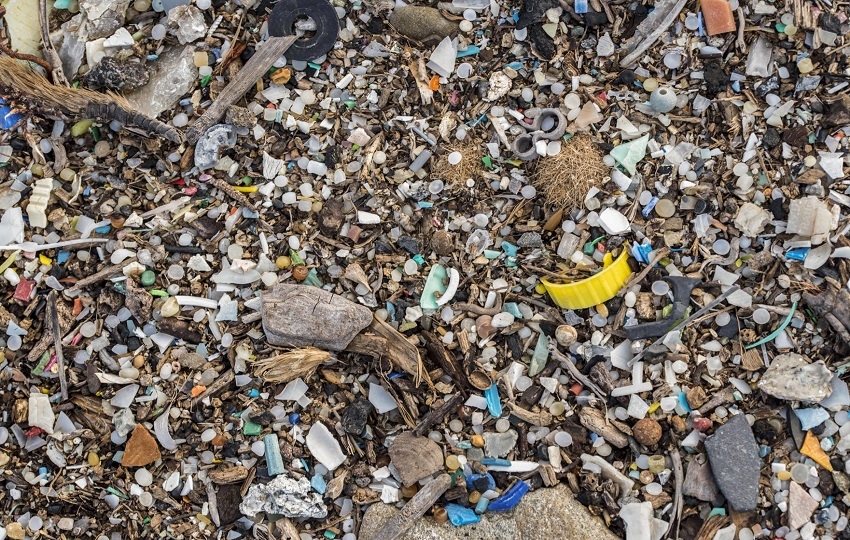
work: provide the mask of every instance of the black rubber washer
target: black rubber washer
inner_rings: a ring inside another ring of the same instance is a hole
[[[325,0],[280,0],[273,9],[269,17],[268,26],[269,35],[275,37],[289,36],[293,34],[295,21],[302,16],[309,16],[316,22],[317,30],[314,36],[297,40],[284,55],[290,60],[309,61],[319,57],[332,49],[339,33],[339,25],[338,18],[335,8]]]

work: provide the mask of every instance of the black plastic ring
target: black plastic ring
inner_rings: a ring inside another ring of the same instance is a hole
[[[297,19],[302,16],[310,17],[315,21],[317,29],[314,36],[297,40],[288,50],[285,55],[288,60],[309,61],[319,57],[331,50],[339,34],[339,25],[338,18],[335,8],[325,0],[280,0],[273,9],[268,20],[268,31],[270,36],[277,37],[288,36],[294,34],[294,26]]]

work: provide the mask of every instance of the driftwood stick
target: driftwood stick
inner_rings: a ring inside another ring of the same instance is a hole
[[[413,431],[416,436],[423,436],[433,425],[441,420],[448,414],[463,402],[463,396],[459,393],[455,394],[436,409],[432,409],[419,423]]]
[[[396,540],[409,531],[410,527],[429,510],[439,497],[443,495],[451,485],[451,477],[447,474],[442,474],[424,486],[404,507],[401,511],[390,519],[374,536],[373,540]]]
[[[61,60],[53,44],[49,34],[49,12],[47,0],[39,0],[39,19],[43,52],[44,57],[52,67],[51,74],[53,83],[62,86],[69,87],[70,85],[64,73]]]
[[[188,129],[186,133],[186,141],[193,145],[206,130],[216,124],[226,112],[227,108],[237,102],[259,78],[263,76],[278,58],[285,53],[298,38],[294,36],[270,37],[256,52],[248,61],[207,110],[202,117],[195,121]]]
[[[65,363],[62,345],[62,334],[58,315],[57,306],[56,291],[55,290],[48,293],[47,305],[50,321],[58,367],[58,376],[60,383],[61,400],[65,402],[68,398],[67,378],[65,368]]]

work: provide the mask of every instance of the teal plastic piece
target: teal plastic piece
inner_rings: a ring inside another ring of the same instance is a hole
[[[746,351],[751,349],[772,341],[789,325],[796,311],[797,306],[797,302],[793,302],[790,312],[786,318],[775,331],[761,340],[758,341],[745,347]]]
[[[68,8],[70,4],[70,0],[55,0],[53,7],[56,9],[66,9]]]
[[[480,53],[480,47],[473,45],[469,45],[466,49],[462,51],[458,51],[455,58],[461,58],[469,56],[476,55]]]
[[[463,525],[480,522],[480,518],[473,510],[454,503],[448,503],[445,507],[449,520],[453,525],[458,527]]]
[[[477,503],[475,509],[475,513],[480,515],[486,512],[487,509],[490,502],[488,498],[482,496]]]
[[[500,401],[497,385],[498,384],[494,383],[485,391],[485,396],[488,407],[488,410],[493,417],[497,418],[502,415],[502,407]]]
[[[484,458],[481,460],[481,464],[487,466],[501,466],[506,467],[511,465],[511,461],[506,459],[498,458]]]
[[[508,312],[512,314],[515,318],[519,319],[523,318],[522,314],[518,307],[518,305],[514,302],[508,302],[504,304],[503,309]]]
[[[280,450],[278,437],[275,433],[271,433],[264,436],[263,439],[265,450],[265,455],[268,473],[269,476],[276,476],[284,473],[285,469]]]
[[[483,251],[483,253],[485,257],[489,260],[494,260],[498,258],[502,253],[496,250],[492,250],[488,249]]]
[[[533,377],[540,373],[545,367],[549,357],[549,351],[548,346],[549,342],[549,338],[542,333],[540,333],[532,356],[529,368],[528,376]]]
[[[441,264],[434,264],[431,268],[425,283],[420,299],[420,306],[422,309],[433,310],[439,309],[434,292],[439,292],[440,294],[445,293],[447,286],[447,271]]]
[[[612,149],[610,153],[612,157],[632,175],[636,173],[636,165],[645,157],[646,153],[649,136],[646,135],[642,137],[619,145]]]
[[[262,426],[261,426],[250,421],[245,421],[243,428],[243,434],[249,436],[255,436],[260,434],[262,430]]]
[[[723,508],[716,507],[711,510],[709,515],[708,518],[713,517],[711,516],[718,515],[725,516],[727,511]]]
[[[311,485],[318,493],[323,494],[325,493],[327,488],[327,484],[323,477],[319,474],[315,474],[311,479]]]

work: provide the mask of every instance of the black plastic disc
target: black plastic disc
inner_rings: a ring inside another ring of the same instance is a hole
[[[284,55],[290,60],[309,61],[319,57],[332,49],[339,33],[339,25],[338,18],[335,8],[325,0],[280,0],[273,9],[269,17],[268,26],[269,35],[275,37],[288,36],[294,34],[294,26],[297,19],[302,16],[310,17],[315,21],[317,29],[313,36],[297,40]]]

